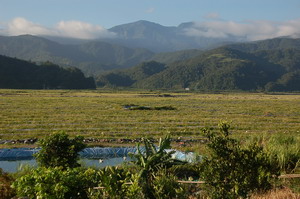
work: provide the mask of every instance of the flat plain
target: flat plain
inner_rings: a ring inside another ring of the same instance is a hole
[[[219,122],[224,120],[231,123],[233,135],[238,136],[247,136],[279,133],[300,137],[300,94],[278,94],[274,95],[259,93],[228,93],[212,94],[190,93],[173,93],[138,91],[129,91],[79,90],[0,90],[0,139],[7,140],[30,138],[41,138],[53,132],[64,131],[72,135],[81,135],[87,138],[103,138],[107,139],[114,138],[160,137],[169,132],[172,136],[195,137],[204,136],[200,134],[202,127],[216,127]],[[134,105],[146,107],[160,107],[171,106],[176,110],[127,110],[124,105]]]

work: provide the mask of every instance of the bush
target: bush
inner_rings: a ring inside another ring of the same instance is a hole
[[[73,139],[69,139],[68,135],[63,132],[59,132],[53,134],[50,136],[43,139],[38,143],[41,149],[35,156],[37,161],[40,166],[49,167],[55,167],[72,168],[80,166],[77,162],[79,157],[78,153],[87,146],[83,143],[83,136],[77,136]]]
[[[125,170],[117,167],[112,167],[108,166],[98,172],[99,178],[98,186],[103,187],[103,189],[98,190],[94,197],[97,198],[110,198],[121,199],[126,198],[128,185],[124,184],[130,181],[131,174]]]
[[[185,191],[184,190],[177,181],[177,177],[169,173],[168,174],[166,170],[161,170],[154,175],[153,182],[154,197],[157,199],[165,199],[182,198],[186,198],[184,194],[185,194]]]
[[[41,167],[36,169],[32,169],[31,172],[19,178],[14,182],[12,186],[16,189],[18,196],[23,197],[27,197],[31,199],[35,198],[46,199],[60,199],[71,198],[84,199],[88,198],[89,193],[90,189],[96,186],[98,179],[96,171],[92,169],[85,170],[80,168],[71,168],[63,169],[60,167],[49,168]]]
[[[208,147],[210,151],[210,157],[205,157],[202,164],[202,175],[206,183],[206,185],[212,198],[230,198],[247,197],[250,192],[260,190],[267,190],[271,188],[271,184],[274,176],[279,176],[279,169],[277,165],[271,164],[270,159],[260,146],[253,144],[246,148],[242,148],[236,140],[229,137],[229,125],[225,123],[220,123],[219,128],[220,132],[213,132],[212,129],[205,129],[204,132],[209,139]]]
[[[0,198],[3,199],[8,199],[12,198],[15,194],[14,188],[13,190],[11,187],[11,183],[12,183],[14,179],[7,173],[5,172],[0,168]]]

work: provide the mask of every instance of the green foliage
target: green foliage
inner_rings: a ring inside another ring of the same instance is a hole
[[[116,167],[111,167],[109,166],[104,168],[97,172],[98,182],[97,186],[99,187],[95,190],[91,190],[89,196],[90,199],[106,198],[113,199],[130,199],[143,198],[142,191],[141,186],[140,188],[138,174],[134,174],[129,171],[129,170]]]
[[[177,165],[173,166],[169,169],[168,170],[169,173],[171,173],[177,177],[177,178],[182,179],[188,180],[191,179],[195,179],[195,180],[200,178],[200,168],[201,168],[199,164],[197,163],[188,163],[190,164]]]
[[[268,91],[300,91],[300,70],[296,70],[296,71],[286,73],[280,78],[275,82],[271,82],[266,85],[265,88]]]
[[[204,132],[208,138],[209,141],[208,146],[211,152],[210,157],[205,157],[202,164],[202,172],[201,174],[206,182],[207,187],[212,198],[236,198],[241,197],[245,198],[253,191],[270,189],[273,177],[279,175],[279,169],[276,163],[275,165],[271,163],[270,159],[260,146],[253,144],[246,148],[242,148],[236,140],[229,137],[229,130],[230,126],[226,123],[223,122],[219,124],[219,132],[215,132],[210,129],[205,129]]]
[[[139,183],[142,189],[143,194],[145,198],[154,198],[155,191],[154,188],[154,177],[158,171],[165,168],[169,168],[174,165],[182,164],[183,162],[176,160],[172,159],[171,156],[174,152],[166,152],[165,149],[169,149],[171,144],[170,135],[167,135],[164,139],[160,139],[158,147],[157,147],[148,139],[143,138],[144,147],[144,152],[142,152],[139,144],[137,147],[137,154],[131,154],[132,157],[135,158],[134,164],[140,167],[139,178]]]
[[[125,184],[125,183],[130,181],[131,174],[127,171],[123,169],[116,167],[112,167],[108,166],[110,167],[106,167],[98,172],[99,178],[99,182],[98,186],[103,187],[104,187],[104,189],[100,189],[97,194],[98,197],[105,198],[124,199],[127,195],[127,191],[128,191],[126,186],[130,186]]]
[[[273,38],[275,39],[270,39],[259,41],[247,43],[240,43],[236,44],[228,45],[229,47],[235,49],[245,52],[256,52],[260,51],[279,50],[289,49],[293,48],[296,49],[300,49],[300,39],[284,38]]]
[[[44,199],[61,199],[70,198],[87,199],[89,194],[89,189],[96,185],[98,180],[96,171],[92,169],[85,170],[81,168],[71,168],[63,169],[60,167],[47,168],[43,167],[38,167],[40,168],[30,170],[31,172],[17,179],[13,184],[13,186],[16,190],[18,196],[23,197],[27,197],[31,199],[37,198]]]
[[[168,89],[179,89],[190,88],[198,90],[261,90],[263,89],[281,91],[295,91],[299,90],[298,85],[299,78],[295,71],[299,70],[300,50],[293,49],[277,50],[271,50],[253,53],[245,52],[226,47],[222,47],[205,52],[197,56],[185,61],[169,64],[167,66],[154,62],[143,63],[137,66],[127,69],[109,72],[98,77],[97,81],[99,86],[113,86],[155,89],[167,88]],[[283,85],[280,89],[268,84],[274,84],[277,80],[279,85]],[[126,76],[127,81],[123,81]],[[111,76],[115,77],[110,80]]]
[[[37,62],[43,62],[48,60],[56,64],[63,66],[75,66],[79,68],[87,74],[91,75],[98,74],[99,72],[119,67],[127,67],[132,66],[149,59],[153,56],[152,52],[146,49],[133,49],[118,45],[105,42],[97,41],[85,42],[81,44],[71,45],[67,45],[58,43],[39,37],[28,35],[21,35],[23,36],[9,37],[0,36],[0,54],[6,55],[12,57],[16,57],[20,59],[31,60]]]
[[[127,192],[126,194],[127,198],[132,199],[143,198],[142,188],[141,187],[139,181],[139,174],[137,173],[133,174],[131,174],[130,182],[131,184],[129,187],[128,185],[124,188],[128,191]]]
[[[69,137],[66,133],[62,132],[57,132],[39,141],[39,145],[41,149],[35,156],[37,161],[40,166],[49,167],[53,167],[72,168],[80,166],[77,162],[79,158],[79,152],[87,146],[83,142],[83,136],[77,136],[73,139],[69,139]]]
[[[128,69],[118,70],[99,75],[96,80],[98,86],[101,87],[107,86],[110,87],[118,86],[116,87],[127,87],[134,86],[135,82],[139,81],[151,76],[164,70],[165,69],[165,65],[164,64],[153,61],[148,61],[150,62],[144,62],[134,67]]]
[[[68,68],[64,69],[50,62],[46,62],[40,65],[16,59],[3,56],[0,56],[0,88],[38,89],[95,89],[95,83],[93,78],[85,78],[84,74],[80,70],[76,68]]]
[[[0,168],[0,198],[3,199],[9,199],[15,196],[15,191],[11,186],[14,180],[14,178],[7,173],[2,170],[2,168]]]
[[[278,164],[278,167],[279,165],[281,171],[285,173],[292,173],[296,171],[300,166],[300,142],[299,138],[293,136],[287,135],[273,135],[270,137],[269,135],[266,139],[266,143],[267,141],[265,148],[266,152],[270,154],[273,164]]]
[[[174,175],[167,172],[167,171],[163,169],[158,172],[154,174],[153,180],[152,184],[153,182],[154,197],[157,199],[165,199],[182,198],[182,199],[186,198],[185,193],[185,191],[180,185],[177,181],[178,179]]]

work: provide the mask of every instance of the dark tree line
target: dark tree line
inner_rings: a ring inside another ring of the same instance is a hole
[[[95,83],[93,78],[91,77],[86,78],[83,73],[79,69],[75,68],[63,68],[50,62],[46,62],[39,65],[33,63],[4,56],[0,56],[0,88],[25,89],[95,89]]]

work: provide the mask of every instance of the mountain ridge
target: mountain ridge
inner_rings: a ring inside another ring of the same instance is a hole
[[[148,89],[182,89],[189,88],[193,90],[237,90],[254,91],[258,90],[275,91],[300,91],[300,54],[300,50],[296,49],[281,49],[265,51],[257,51],[254,53],[245,52],[224,46],[219,48],[204,52],[197,56],[185,61],[165,65],[164,69],[143,79],[139,80],[133,79],[130,74],[132,69],[120,70],[116,72],[111,72],[123,77],[132,83],[124,87],[132,87]],[[97,84],[103,86],[125,86],[123,85],[114,85],[114,82],[110,82],[102,83],[106,77],[103,75],[96,79]],[[295,85],[290,82],[299,82]],[[293,59],[290,58],[293,54]],[[111,75],[109,73],[105,75]],[[134,67],[138,68],[139,66]]]

